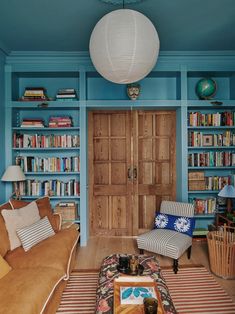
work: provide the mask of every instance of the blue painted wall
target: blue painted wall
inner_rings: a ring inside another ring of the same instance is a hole
[[[4,91],[5,87],[4,80],[4,71],[5,59],[5,55],[0,49],[0,114],[0,164],[0,179],[5,169],[5,124],[4,113],[5,109],[4,102]],[[5,189],[4,183],[0,181],[0,203],[4,203]]]

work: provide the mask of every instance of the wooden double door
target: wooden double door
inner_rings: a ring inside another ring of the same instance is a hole
[[[132,111],[93,111],[89,113],[88,127],[89,131],[88,147],[89,151],[89,195],[90,235],[132,236],[142,233],[152,228],[155,214],[162,200],[175,200],[176,190],[176,111],[144,111],[134,110]]]

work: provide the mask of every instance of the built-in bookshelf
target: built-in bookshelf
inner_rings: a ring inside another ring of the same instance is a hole
[[[234,122],[235,92],[235,55],[189,53],[176,55],[162,52],[154,69],[139,83],[141,87],[139,98],[134,102],[128,98],[125,84],[115,84],[104,79],[97,73],[92,65],[88,53],[36,53],[13,52],[7,59],[5,70],[5,126],[1,126],[5,131],[5,167],[16,162],[17,158],[24,170],[29,186],[49,185],[58,181],[57,186],[76,182],[80,183],[80,195],[63,195],[54,193],[50,187],[50,200],[54,207],[61,201],[66,205],[75,202],[81,224],[81,244],[86,245],[89,234],[89,204],[88,198],[89,184],[87,160],[88,160],[88,110],[176,110],[176,200],[185,202],[192,201],[200,208],[206,207],[200,213],[196,212],[196,234],[206,233],[207,225],[214,220],[214,199],[216,199],[216,211],[218,206],[217,194],[221,187],[230,179],[234,180],[235,172],[233,158],[235,150],[234,140],[235,126]],[[200,100],[195,91],[196,82],[205,77],[212,77],[216,82],[218,87],[214,99]],[[67,119],[58,128],[55,120],[49,118],[57,116],[72,117],[72,124]],[[192,181],[189,189],[187,177],[190,173],[203,173],[196,183]],[[4,184],[6,199],[12,194],[11,184]],[[37,198],[28,192],[21,198],[31,200]],[[191,166],[187,166],[188,156],[195,162]],[[187,124],[187,113],[192,115]],[[29,121],[34,119],[35,123],[29,126]],[[100,210],[105,210],[101,200]],[[133,206],[135,212],[134,216],[139,214]],[[204,159],[204,166],[199,162]],[[228,165],[224,166],[224,158]],[[108,217],[106,222],[114,218]],[[221,211],[224,205],[220,204]],[[206,163],[207,159],[212,162]],[[218,166],[219,161],[222,166]]]
[[[217,195],[224,185],[229,183],[234,185],[235,169],[235,112],[232,105],[225,108],[217,106],[207,106],[203,108],[199,107],[188,107],[188,187],[188,200],[193,203],[195,208],[196,226],[195,234],[202,235],[207,232],[209,224],[214,222],[214,216],[217,211],[223,211],[225,207],[225,203],[222,204]]]
[[[59,108],[54,104],[52,109],[48,108],[43,108],[36,106],[32,103],[31,107],[24,108],[24,102],[19,101],[12,109],[14,113],[12,117],[13,121],[12,134],[12,154],[13,160],[16,164],[20,165],[26,176],[26,181],[20,183],[20,193],[23,199],[31,199],[48,195],[51,199],[53,205],[60,199],[69,201],[70,199],[77,200],[76,204],[79,212],[80,194],[80,143],[79,106]],[[41,118],[43,121],[43,126],[39,127],[35,126]],[[66,126],[64,120],[69,118],[71,123]],[[57,120],[55,123],[55,111]],[[80,216],[78,211],[78,217]]]
[[[61,199],[66,204],[72,201],[77,209],[76,222],[80,224],[80,121],[80,104],[78,99],[79,91],[79,72],[45,72],[41,71],[29,72],[23,72],[12,73],[10,81],[12,85],[9,102],[8,117],[11,124],[11,155],[12,163],[20,165],[26,177],[26,181],[20,182],[19,187],[22,199],[29,200],[48,195],[54,208]]]

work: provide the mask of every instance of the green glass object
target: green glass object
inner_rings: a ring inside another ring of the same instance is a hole
[[[195,88],[196,93],[199,98],[204,100],[211,99],[216,93],[217,89],[217,85],[215,81],[216,80],[214,80],[210,78],[203,78],[197,82],[196,89]]]

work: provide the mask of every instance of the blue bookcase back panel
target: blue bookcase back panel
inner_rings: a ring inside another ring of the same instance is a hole
[[[55,99],[57,93],[59,89],[70,88],[75,89],[79,99],[79,74],[71,72],[72,73],[49,73],[20,73],[19,77],[15,72],[12,78],[12,100],[17,100],[23,96],[26,87],[42,87],[46,89],[46,93],[49,98]]]
[[[179,77],[180,77],[178,72],[153,72],[155,73],[148,76],[141,81],[137,82],[140,86],[140,94],[138,98],[140,100],[179,100],[181,96],[180,93],[180,82]],[[90,100],[118,100],[128,100],[129,98],[127,94],[127,84],[115,84],[97,76],[88,73],[87,78],[87,99]]]
[[[23,119],[42,119],[44,122],[45,127],[48,127],[49,120],[51,117],[68,116],[72,118],[73,126],[74,127],[79,127],[79,109],[75,114],[74,110],[72,110],[66,107],[67,103],[63,101],[64,105],[64,108],[57,109],[53,108],[47,108],[43,109],[37,108],[28,109],[30,108],[20,110],[14,109],[14,114],[12,115],[13,123],[13,127],[20,127],[21,124]],[[56,132],[61,132],[58,127],[58,131]],[[73,131],[72,127],[69,131]],[[39,131],[40,133],[40,129],[39,127]],[[48,131],[51,132],[51,130]]]
[[[194,100],[199,99],[195,91],[196,86],[198,81],[203,78],[211,78],[215,81],[217,85],[217,89],[216,93],[213,97],[213,99],[231,100],[235,100],[235,91],[234,93],[235,85],[235,73],[233,72],[211,72],[213,73],[207,72],[189,72],[188,75],[188,90],[187,88],[188,95],[188,99],[190,99]]]

